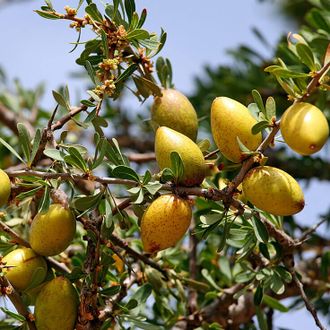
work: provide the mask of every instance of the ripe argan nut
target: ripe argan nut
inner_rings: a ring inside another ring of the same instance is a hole
[[[192,211],[188,201],[181,198],[173,194],[166,194],[159,197],[152,202],[147,209],[144,214],[141,221],[141,237],[144,249],[146,252],[153,253],[176,245],[179,240],[183,237],[190,225],[192,215]]]
[[[74,238],[76,227],[76,222],[71,211],[60,204],[51,204],[47,212],[37,214],[33,220],[30,228],[29,237],[29,241],[32,248],[35,251],[39,254],[45,256],[51,256],[56,255],[64,251],[70,244]]]
[[[68,279],[62,276],[60,276],[50,281],[43,286],[37,297],[35,304],[35,322],[38,330],[74,330],[78,309],[78,298],[76,290]]]
[[[166,126],[185,135],[194,141],[196,140],[198,128],[198,121],[196,112],[194,108],[190,102],[187,97],[180,92],[174,89],[163,89],[162,92],[162,96],[156,96],[153,103],[151,110],[151,120],[158,126]]]
[[[275,215],[286,216],[292,215],[301,211],[304,207],[304,196],[301,188],[296,180],[286,172],[277,168],[266,166],[258,166],[258,167],[251,169],[246,175],[242,183],[245,196],[253,205],[262,210]]]
[[[226,158],[235,163],[238,163],[245,159],[240,148],[237,140],[237,136],[243,144],[250,150],[255,150],[260,144],[262,140],[262,136],[260,132],[254,136],[251,131],[252,128],[257,122],[252,116],[247,108],[242,104],[234,100],[227,97],[217,97],[213,102],[211,108],[211,124],[212,134],[215,142],[220,151]]]
[[[286,110],[282,116],[280,125],[282,137],[290,148],[301,155],[309,155],[315,153],[321,149],[327,140],[329,135],[329,129],[328,122],[322,111],[312,104],[302,102],[300,103],[295,103]]]
[[[19,248],[7,254],[2,260],[2,263],[4,263],[3,269],[6,277],[16,290],[23,291],[29,287],[32,283],[36,286],[43,282],[45,280],[47,273],[47,266],[46,262],[44,258],[38,255],[30,248]]]
[[[0,207],[5,206],[3,205],[7,204],[11,191],[11,185],[10,180],[8,176],[4,171],[0,169]]]
[[[184,167],[184,174],[178,183],[187,186],[199,185],[203,180],[207,172],[207,166],[204,160],[204,156],[198,146],[190,139],[186,136],[178,132],[167,127],[164,126],[157,129],[155,140],[155,149],[156,159],[160,169],[169,168],[171,167],[171,160],[170,156],[173,151],[177,152],[181,157]]]

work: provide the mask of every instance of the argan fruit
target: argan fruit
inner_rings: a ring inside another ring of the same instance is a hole
[[[60,204],[51,204],[47,212],[37,214],[33,220],[30,228],[29,237],[29,241],[32,248],[35,251],[39,254],[45,256],[51,256],[56,255],[64,251],[70,244],[74,237],[76,228],[76,222],[71,211],[65,208]]]
[[[35,322],[38,330],[74,330],[78,311],[78,299],[76,291],[72,284],[67,278],[60,276],[48,282],[41,290],[37,297],[35,305]]]
[[[196,112],[194,108],[190,102],[187,97],[180,92],[174,89],[163,89],[162,92],[162,96],[156,96],[153,103],[151,110],[151,118],[154,123],[158,126],[166,126],[187,136],[194,141],[196,140],[198,128],[198,121]]]
[[[17,291],[23,291],[29,287],[33,283],[35,287],[40,284],[45,280],[47,273],[47,266],[46,262],[44,258],[38,255],[30,248],[19,248],[10,252],[10,253],[3,257],[2,262],[6,264],[3,267],[6,273],[5,276]]]
[[[187,186],[199,185],[203,180],[205,178],[207,165],[205,163],[203,154],[197,145],[190,139],[186,136],[170,128],[164,126],[157,129],[155,140],[155,149],[156,159],[160,169],[169,168],[171,167],[171,160],[170,156],[173,151],[177,152],[181,157],[184,167],[184,174],[178,183]]]
[[[213,137],[216,144],[220,151],[226,158],[235,163],[241,162],[245,157],[240,148],[237,140],[237,136],[243,144],[250,150],[255,150],[260,144],[262,140],[262,136],[260,132],[254,136],[251,131],[252,128],[257,122],[250,113],[248,109],[242,104],[234,100],[227,97],[217,97],[213,102],[211,108],[211,128]]]
[[[4,171],[0,169],[0,207],[5,206],[3,205],[7,204],[11,191],[11,185],[10,180],[8,176]]]
[[[177,242],[183,237],[190,225],[192,215],[192,211],[188,201],[173,194],[166,194],[159,197],[152,202],[147,209],[144,214],[141,221],[141,237],[144,249],[146,252],[153,253],[176,245]]]
[[[251,169],[246,175],[243,181],[243,190],[246,197],[253,205],[262,210],[275,215],[286,216],[292,215],[301,211],[304,207],[304,196],[301,188],[296,180],[286,172],[277,168],[266,166],[258,166],[258,167]]]
[[[327,120],[322,111],[312,104],[302,102],[300,103],[296,103],[290,106],[284,113],[281,119],[280,126],[282,136],[284,140],[291,149],[302,155],[309,155],[315,153],[321,149],[327,140],[329,135],[329,128]]]

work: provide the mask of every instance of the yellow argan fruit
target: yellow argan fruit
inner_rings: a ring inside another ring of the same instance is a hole
[[[189,202],[173,194],[167,194],[159,197],[150,204],[143,216],[141,222],[141,237],[144,249],[146,252],[153,253],[173,246],[182,238],[189,227],[192,215],[192,211]]]
[[[244,194],[243,190],[242,183],[240,183],[237,188],[237,192],[234,193],[233,197],[238,200],[242,202],[242,203],[246,203],[247,201],[247,200]],[[218,183],[219,189],[223,189],[227,187],[230,181],[228,179],[220,177],[218,181]]]
[[[262,136],[260,132],[254,136],[251,131],[252,128],[257,122],[252,116],[244,105],[234,100],[227,97],[217,97],[213,102],[211,108],[211,127],[214,140],[221,153],[228,159],[233,162],[238,163],[242,161],[244,157],[239,147],[237,140],[237,136],[243,144],[250,150],[255,150],[260,144],[262,140]]]
[[[78,299],[76,291],[70,281],[66,278],[61,276],[49,281],[41,290],[36,300],[35,307],[35,322],[38,330],[74,330],[78,309]]]
[[[158,126],[166,126],[175,130],[187,136],[194,141],[196,140],[198,128],[198,121],[196,112],[194,108],[190,102],[187,97],[180,92],[176,90],[172,89],[163,89],[162,92],[162,96],[156,96],[153,104],[151,110],[151,120]]]
[[[6,277],[16,290],[23,291],[29,287],[33,283],[35,287],[45,280],[47,272],[47,265],[45,260],[43,257],[39,256],[30,248],[19,248],[9,253],[1,261],[6,264],[3,267],[6,273]]]
[[[49,256],[56,255],[64,251],[69,245],[74,238],[76,227],[76,222],[70,210],[65,208],[59,204],[51,204],[47,212],[37,214],[34,219],[30,228],[29,237],[29,241],[32,248],[34,250],[39,254],[45,256]]]
[[[160,169],[169,168],[171,167],[171,157],[170,159],[171,152],[177,152],[181,157],[184,167],[184,174],[178,183],[187,186],[199,185],[203,180],[205,178],[207,165],[205,163],[203,154],[197,145],[190,139],[186,136],[178,132],[167,127],[164,126],[157,129],[155,140],[155,149],[156,159]]]
[[[281,119],[280,127],[283,138],[289,147],[296,152],[302,155],[309,155],[315,153],[321,149],[327,140],[329,133],[329,128],[327,120],[322,111],[312,104],[302,102],[300,103],[296,103],[289,107],[284,113]]]
[[[8,176],[4,171],[0,169],[0,207],[4,206],[8,201],[11,191],[11,185],[10,180]]]
[[[258,167],[251,169],[246,175],[243,181],[243,190],[247,199],[258,208],[269,213],[276,215],[285,216],[292,215],[301,211],[304,207],[304,196],[301,188],[296,180],[287,173],[280,169],[268,166],[258,166]]]

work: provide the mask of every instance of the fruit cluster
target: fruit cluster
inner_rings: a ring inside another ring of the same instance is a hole
[[[184,169],[184,174],[177,179],[176,184],[189,187],[200,185],[210,172],[202,152],[196,143],[198,124],[197,115],[192,105],[184,95],[174,89],[164,89],[161,97],[156,97],[151,109],[152,123],[156,130],[155,141],[155,152],[157,162],[161,170],[171,167],[171,153],[176,152],[180,156]],[[257,164],[252,166],[232,196],[244,203],[250,202],[258,209],[275,215],[286,216],[296,214],[304,208],[304,196],[301,188],[296,180],[283,170],[274,167]],[[243,104],[227,97],[217,97],[212,103],[210,116],[212,133],[215,142],[220,152],[225,158],[234,163],[241,163],[253,153],[258,154],[258,148],[262,142],[262,133],[253,134],[252,129],[258,122]],[[162,195],[152,202],[143,215],[141,223],[141,236],[145,252],[152,253],[174,246],[182,238],[189,227],[191,219],[191,209],[190,202],[183,198],[172,194]],[[288,108],[281,119],[280,128],[284,140],[291,149],[302,155],[310,155],[320,150],[327,140],[329,133],[328,123],[322,112],[312,104],[301,102],[297,102]],[[218,185],[219,189],[225,189],[228,183],[221,178]],[[247,153],[241,150],[241,143],[252,153]]]
[[[37,329],[74,329],[77,316],[78,306],[78,296],[74,287],[68,279],[62,276],[54,277],[47,264],[45,257],[59,254],[67,248],[73,239],[76,231],[76,221],[71,211],[58,204],[52,204],[46,213],[37,214],[33,220],[29,233],[29,241],[31,248],[26,247],[18,248],[10,252],[1,259],[1,271],[10,283],[19,293],[23,293],[28,305],[35,305],[35,321]],[[0,194],[0,206],[6,205],[11,192],[11,186],[9,178],[5,172],[0,169],[0,181],[1,185]]]

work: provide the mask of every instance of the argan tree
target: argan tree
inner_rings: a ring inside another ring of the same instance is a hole
[[[301,227],[294,218],[307,201],[297,180],[318,177],[329,179],[329,164],[318,156],[328,138],[330,45],[330,6],[327,0],[313,1],[305,16],[305,22],[299,33],[291,34],[279,44],[273,59],[262,62],[251,49],[244,47],[233,53],[241,65],[237,69],[222,67],[208,71],[210,82],[196,81],[197,91],[190,99],[175,89],[170,60],[160,56],[166,40],[166,32],[152,33],[143,28],[148,11],[136,12],[134,0],[115,0],[105,5],[89,0],[80,0],[75,9],[67,5],[62,11],[49,1],[34,13],[45,19],[44,24],[69,23],[78,35],[75,47],[77,68],[90,78],[88,92],[78,103],[72,100],[68,85],[53,91],[54,108],[45,110],[39,104],[42,86],[30,91],[17,83],[15,92],[7,88],[3,74],[0,95],[0,162],[1,294],[12,302],[13,309],[1,308],[5,315],[0,324],[2,329],[271,329],[274,310],[284,313],[290,311],[284,298],[292,298],[292,304],[303,302],[319,329],[325,329],[317,314],[328,311],[330,253],[327,248],[330,239],[315,232],[330,216],[317,219],[307,228]],[[120,103],[130,92],[138,103],[151,98],[150,116],[128,114]],[[88,28],[94,32],[93,38],[81,44],[80,37]],[[199,132],[208,138],[201,141]]]

